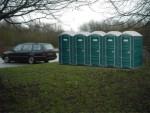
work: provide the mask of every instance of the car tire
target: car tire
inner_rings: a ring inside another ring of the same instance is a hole
[[[10,61],[10,58],[7,56],[4,57],[4,62],[7,63],[11,62]]]
[[[48,63],[49,60],[44,60],[45,63]]]
[[[34,57],[29,57],[28,60],[29,65],[30,64],[34,64],[35,62],[35,61]]]

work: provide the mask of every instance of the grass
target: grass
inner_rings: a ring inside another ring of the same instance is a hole
[[[94,67],[74,66],[60,65],[57,63],[52,63],[50,64],[37,64],[29,66],[10,68],[0,69],[0,112],[6,112],[37,113],[98,113],[102,112],[113,113],[118,113],[122,112],[124,113],[143,112],[147,113],[150,112],[150,66],[145,66],[137,70],[131,70],[131,71],[102,68]]]

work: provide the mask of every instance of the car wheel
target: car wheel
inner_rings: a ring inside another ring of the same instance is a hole
[[[9,57],[7,56],[4,57],[4,62],[7,63],[11,62],[10,61]]]
[[[49,60],[44,60],[45,63],[48,63]]]
[[[35,61],[34,57],[29,57],[28,62],[30,64],[34,64],[35,62]]]

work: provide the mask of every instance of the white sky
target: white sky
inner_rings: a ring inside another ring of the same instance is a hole
[[[55,21],[57,20],[50,18],[52,19],[42,19],[41,23],[42,22],[46,23],[50,23],[54,24],[55,23],[62,26],[62,28],[66,31],[79,31],[79,27],[85,23],[88,23],[90,21],[96,21],[100,22],[110,17],[113,17],[115,14],[115,9],[111,7],[113,6],[109,4],[111,2],[107,2],[106,4],[106,0],[99,0],[99,1],[93,4],[90,4],[90,6],[86,5],[87,6],[75,7],[79,4],[74,4],[70,5],[70,8],[65,9],[62,11],[60,11],[61,15],[61,16],[59,15],[58,17],[60,21]],[[35,16],[35,14],[31,15],[30,15],[33,19]],[[39,15],[36,14],[36,17],[41,16],[41,14]],[[125,9],[124,5],[123,8],[124,9]],[[30,17],[25,17],[28,18]]]
[[[99,21],[101,21],[107,18],[112,16],[113,13],[112,8],[110,11],[110,6],[108,9],[108,4],[106,4],[103,2],[97,2],[97,3],[90,6],[91,7],[87,6],[83,6],[78,9],[67,9],[63,12],[65,13],[60,17],[60,19],[62,22],[61,24],[62,26],[65,30],[69,30],[78,31],[80,26],[83,24],[88,22],[92,20]]]
[[[78,31],[80,26],[83,24],[88,22],[92,20],[96,21],[100,21],[99,22],[104,20],[110,17],[116,16],[115,15],[116,11],[112,5],[106,0],[100,0],[94,4],[90,5],[90,7],[88,6],[80,7],[80,9],[70,9],[66,10],[64,14],[60,18],[60,19],[63,23],[62,25],[65,30],[69,30]],[[122,11],[123,12],[127,12],[133,10],[134,7],[136,7],[136,4],[140,1],[138,0],[133,0],[129,1],[123,2],[118,2],[119,6],[119,7]]]
[[[63,12],[61,16],[59,15],[58,17],[60,21],[57,21],[51,18],[52,19],[42,19],[42,22],[47,23],[55,23],[62,26],[63,29],[67,31],[79,31],[79,27],[85,23],[89,23],[88,22],[93,20],[94,21],[99,21],[99,22],[104,20],[115,15],[115,9],[107,2],[106,4],[106,0],[99,0],[99,1],[94,4],[93,4],[89,6],[82,6],[78,8],[74,7],[76,6],[76,4],[72,4],[69,9],[65,9],[62,11],[60,12]],[[123,5],[124,4],[120,4],[122,10],[130,10],[131,6],[134,5],[137,0],[133,0],[127,4]],[[31,15],[30,16],[34,18],[35,16],[35,14]],[[42,15],[37,15],[36,13],[36,17]],[[26,18],[28,18],[27,16]]]

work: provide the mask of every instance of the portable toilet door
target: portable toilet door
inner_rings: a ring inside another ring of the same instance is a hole
[[[90,65],[90,32],[89,34],[85,39],[85,65]]]
[[[131,41],[132,43],[130,36],[126,35],[122,35],[121,38],[121,68],[130,68],[131,66],[131,53],[132,49],[131,46],[132,48]]]
[[[70,38],[70,44],[71,50],[70,48],[71,56],[71,63],[72,65],[76,65],[76,57],[75,59],[76,55],[75,52],[76,54],[75,41],[76,41],[74,36],[73,36],[71,37]]]
[[[118,43],[117,42],[119,41],[117,41],[119,38],[121,34],[121,32],[117,31],[110,31],[112,32],[108,32],[105,36],[105,66],[108,67],[117,67],[118,62],[117,59],[119,58],[118,51]]]
[[[102,66],[102,37],[106,34],[104,32],[100,31],[96,31],[90,34],[92,35],[88,36],[90,37],[90,46],[89,44],[90,48],[90,65],[101,66]]]
[[[79,65],[85,65],[85,43],[86,45],[85,40],[87,37],[86,33],[78,33],[74,36],[75,38],[75,47],[76,51],[75,52],[76,60],[76,64]]]
[[[62,33],[59,37],[59,62],[62,64],[70,64],[71,60],[70,44],[70,37],[72,37],[72,34],[68,32],[64,32],[66,33]]]
[[[142,40],[141,40],[142,35],[134,31],[127,31],[123,32],[123,33],[121,37],[121,68],[133,68],[139,65],[141,65],[142,57],[142,42],[141,44]]]

